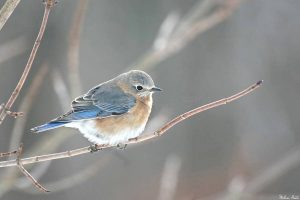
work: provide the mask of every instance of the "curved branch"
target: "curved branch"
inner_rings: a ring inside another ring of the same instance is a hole
[[[229,97],[221,99],[211,103],[198,107],[183,114],[178,116],[153,133],[151,134],[144,134],[138,137],[130,139],[130,140],[124,144],[130,144],[139,143],[165,134],[167,130],[168,130],[175,125],[195,115],[207,110],[229,103],[242,97],[252,92],[259,87],[260,87],[263,81],[259,81],[244,90]],[[22,159],[21,161],[23,165],[59,159],[72,157],[92,152],[91,151],[91,147],[85,147],[77,149],[58,153],[37,156]],[[16,166],[17,164],[16,160],[10,160],[6,161],[0,162],[0,167],[7,167]],[[103,144],[99,145],[95,145],[96,150],[103,150],[101,149],[112,147],[111,145],[107,144]]]
[[[95,161],[97,162],[92,163],[83,169],[82,169],[74,174],[56,181],[46,183],[42,184],[47,188],[51,188],[51,193],[55,192],[55,193],[67,190],[77,185],[84,183],[84,182],[89,180],[106,165],[108,164],[110,160],[110,156],[106,155],[107,156],[100,158],[102,159]],[[25,192],[31,194],[40,194],[40,192],[36,190],[26,190],[26,188],[20,188],[20,187],[17,189],[21,189]],[[27,186],[29,186],[30,182],[29,184],[27,180]]]
[[[36,39],[24,70],[22,75],[17,85],[6,104],[5,105],[0,111],[0,123],[1,125],[6,116],[8,111],[10,110],[13,104],[17,98],[23,86],[28,75],[32,65],[35,58],[35,56],[40,45],[47,23],[50,12],[55,3],[55,0],[48,0],[45,2],[45,6],[44,13],[42,21],[38,35]]]
[[[19,144],[22,138],[23,134],[22,132],[24,131],[28,117],[28,113],[30,110],[34,102],[36,96],[39,91],[39,90],[48,71],[48,64],[44,63],[39,70],[33,80],[30,86],[28,91],[25,96],[19,108],[24,114],[21,120],[16,120],[14,126],[12,130],[9,147],[9,149],[12,149]]]

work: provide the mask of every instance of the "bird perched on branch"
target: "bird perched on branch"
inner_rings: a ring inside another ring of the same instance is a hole
[[[31,131],[37,133],[61,127],[69,127],[78,129],[89,141],[95,144],[101,144],[118,145],[127,142],[129,138],[134,138],[140,135],[144,129],[152,109],[152,95],[154,92],[161,91],[161,89],[156,87],[151,77],[145,72],[137,70],[133,70],[122,74],[93,88],[83,95],[76,98],[71,105],[72,109],[65,114],[45,124],[31,129]]]

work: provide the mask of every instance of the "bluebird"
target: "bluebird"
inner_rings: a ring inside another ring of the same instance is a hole
[[[161,91],[161,89],[156,87],[151,77],[145,72],[137,70],[132,70],[116,77],[93,88],[83,95],[76,98],[72,101],[71,105],[72,109],[65,114],[42,125],[31,129],[31,131],[37,133],[61,127],[69,127],[77,129],[91,142],[95,144],[105,144],[114,145],[124,144],[128,139],[137,137],[142,133],[148,120],[152,107],[152,95],[154,92]]]

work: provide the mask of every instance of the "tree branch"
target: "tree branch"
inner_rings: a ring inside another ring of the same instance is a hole
[[[124,144],[132,144],[141,142],[163,135],[168,130],[172,127],[180,122],[189,118],[204,111],[229,103],[242,97],[252,92],[259,87],[260,87],[263,81],[259,81],[242,91],[227,98],[221,99],[216,101],[194,109],[187,112],[175,118],[166,124],[158,130],[151,134],[144,134],[138,137],[131,139]],[[31,157],[22,159],[21,161],[23,165],[59,159],[72,157],[88,153],[90,153],[92,149],[91,147],[84,147],[78,149],[57,153],[38,156]],[[6,167],[17,166],[17,161],[13,160],[6,161],[0,162],[0,167]],[[99,150],[110,147],[112,146],[108,144],[103,144],[101,145],[95,145],[95,149]]]
[[[18,150],[16,162],[18,167],[23,174],[33,183],[35,187],[44,192],[50,192],[45,188],[37,181],[35,179],[23,166],[22,161],[21,163],[21,158],[20,158],[23,151],[23,145],[22,142]]]
[[[15,120],[15,123],[12,131],[9,145],[9,149],[13,149],[20,144],[21,140],[23,136],[25,126],[28,118],[28,114],[39,90],[48,71],[48,64],[45,63],[40,67],[31,84],[19,108],[20,110],[24,111],[24,115],[22,118]],[[15,186],[16,179],[18,178],[17,169],[7,168],[7,169],[3,171],[3,174],[2,179],[5,180],[11,180],[9,181],[4,181],[0,182],[0,189],[1,187],[0,195],[0,199],[7,191],[11,190],[11,188]],[[31,174],[34,174],[36,170],[42,167],[44,167],[44,165],[37,165],[35,170],[31,170]],[[11,155],[17,154],[19,152],[17,151],[11,151],[13,152],[6,152],[7,156],[11,153]],[[36,146],[31,146],[30,150],[28,151],[39,152],[35,150],[31,150]],[[29,169],[32,167],[30,166],[27,168]]]
[[[24,114],[22,118],[23,119],[15,120],[15,122],[14,127],[13,127],[10,140],[9,149],[13,149],[14,148],[20,143],[23,136],[23,132],[25,128],[28,117],[28,114],[34,102],[35,98],[39,91],[45,77],[48,71],[48,64],[44,63],[39,69],[37,73],[33,79],[32,83],[31,83],[29,88],[19,108]]]
[[[17,154],[17,150],[12,151],[3,153],[0,153],[0,159],[2,157],[6,157],[10,156],[15,155]]]
[[[67,190],[77,185],[83,184],[84,182],[89,180],[99,172],[105,166],[109,163],[111,155],[105,155],[105,156],[95,162],[76,172],[76,173],[52,182],[44,183],[43,185],[47,188],[51,188],[51,194]],[[40,192],[36,190],[26,190],[26,188],[22,188],[18,188],[21,189],[25,192],[31,194],[40,194]]]
[[[7,0],[3,6],[0,11],[0,30],[2,29],[8,19],[11,15],[14,10],[17,6],[19,4],[20,0]]]
[[[32,65],[35,58],[35,56],[39,47],[45,30],[48,19],[51,9],[54,5],[57,2],[54,0],[47,0],[44,2],[45,6],[44,13],[42,21],[39,32],[34,44],[23,73],[16,87],[4,107],[1,108],[0,113],[0,123],[1,125],[6,116],[8,111],[10,111],[11,108],[13,104],[17,98],[23,86],[28,75]]]

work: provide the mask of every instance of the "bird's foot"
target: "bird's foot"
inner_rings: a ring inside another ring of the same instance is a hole
[[[95,144],[94,145],[90,145],[89,149],[90,151],[90,153],[98,152],[98,151],[102,150],[101,147],[101,145]]]
[[[125,144],[119,143],[116,147],[121,150],[125,150],[125,149],[127,146],[127,144]]]

